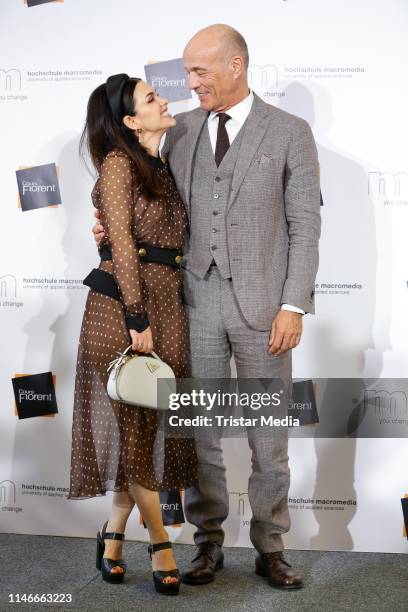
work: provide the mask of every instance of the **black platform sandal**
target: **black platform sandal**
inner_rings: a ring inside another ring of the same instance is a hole
[[[156,591],[161,594],[168,595],[178,595],[181,581],[181,577],[178,569],[174,569],[170,570],[164,571],[159,570],[153,571],[153,580]],[[162,543],[148,545],[148,551],[151,559],[155,552],[163,549],[172,548],[172,543],[168,541]],[[163,582],[168,577],[174,577],[178,578],[178,582]]]
[[[97,532],[96,568],[101,571],[103,580],[112,583],[122,583],[127,567],[123,559],[115,560],[107,558],[102,558],[105,551],[105,544],[104,540],[107,539],[119,540],[124,541],[125,538],[123,533],[111,532],[106,532],[108,520],[103,527],[101,532]],[[118,573],[112,573],[111,570],[118,566],[122,567],[125,571]]]

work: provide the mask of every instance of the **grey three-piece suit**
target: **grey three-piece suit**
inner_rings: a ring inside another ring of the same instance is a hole
[[[184,296],[189,317],[192,376],[202,378],[228,378],[230,374],[230,357],[234,356],[238,378],[280,378],[288,380],[291,376],[291,351],[277,358],[267,352],[272,321],[283,302],[314,313],[314,286],[318,263],[318,241],[320,233],[320,200],[317,152],[311,130],[305,121],[265,103],[255,94],[251,112],[217,168],[207,126],[208,113],[199,109],[177,115],[177,125],[169,132],[163,149],[189,216],[190,233],[184,259]],[[252,454],[252,473],[249,480],[248,493],[252,511],[250,538],[259,552],[272,552],[283,549],[281,534],[289,530],[290,523],[287,502],[289,475],[286,436],[275,439],[247,435]],[[199,464],[199,484],[185,492],[185,510],[188,521],[197,526],[196,545],[209,540],[222,545],[224,536],[222,524],[228,514],[228,496],[220,440],[209,432],[196,441]],[[214,258],[216,266],[209,266]]]

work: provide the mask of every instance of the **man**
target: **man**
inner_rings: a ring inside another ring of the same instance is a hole
[[[183,55],[190,88],[199,96],[200,108],[177,115],[177,125],[169,132],[163,149],[188,212],[190,225],[189,243],[184,256],[184,291],[189,317],[192,376],[200,378],[229,378],[230,358],[234,356],[238,378],[291,378],[291,351],[300,341],[302,330],[302,314],[314,312],[314,286],[318,263],[318,241],[320,233],[320,203],[317,153],[311,130],[305,121],[265,103],[249,89],[247,80],[248,52],[244,38],[230,26],[217,24],[199,31],[187,44]],[[279,588],[300,588],[302,579],[283,558],[282,534],[288,531],[290,524],[287,502],[289,479],[287,436],[269,439],[247,434],[252,454],[252,473],[249,480],[248,493],[252,511],[250,538],[259,555],[256,561],[256,574],[266,576],[270,585]],[[223,522],[228,514],[228,495],[220,439],[210,434],[198,438],[199,483],[185,492],[185,509],[187,520],[198,528],[194,537],[198,550],[191,564],[183,574],[184,583],[195,584],[211,582],[223,564]]]

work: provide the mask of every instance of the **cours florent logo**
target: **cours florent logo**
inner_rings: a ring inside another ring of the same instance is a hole
[[[174,490],[172,491],[161,491],[159,494],[161,511],[162,513],[163,523],[165,526],[180,527],[185,521],[182,502],[182,492]],[[139,515],[139,523],[146,528],[142,515]]]
[[[16,172],[19,194],[19,207],[24,211],[47,207],[53,207],[62,204],[58,177],[56,163],[51,163],[38,166],[21,168]]]
[[[164,97],[170,102],[174,102],[191,99],[192,95],[188,87],[187,74],[185,70],[182,58],[165,61],[148,63],[144,66],[146,79],[149,84],[156,89],[158,95]]]
[[[299,419],[300,425],[308,425],[315,424],[319,422],[316,400],[316,386],[312,380],[294,381],[292,388],[292,400],[289,404],[288,410],[290,415],[295,419]]]
[[[401,499],[402,508],[404,524],[403,531],[403,537],[406,537],[408,540],[408,494],[405,494]]]
[[[65,1],[63,0],[23,0],[24,3],[28,8],[43,4],[54,3],[62,3]]]
[[[32,375],[16,374],[12,381],[15,399],[15,411],[19,419],[23,419],[40,416],[54,416],[58,411],[55,390],[56,377],[50,372],[46,372]]]

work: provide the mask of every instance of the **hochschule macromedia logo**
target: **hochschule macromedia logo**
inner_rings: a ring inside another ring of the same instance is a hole
[[[24,304],[21,299],[17,299],[18,295],[17,287],[17,278],[12,274],[7,273],[0,276],[0,307],[5,308],[13,308],[17,309],[22,308]]]
[[[41,416],[49,416],[53,417],[58,411],[55,391],[56,377],[51,371],[32,375],[20,374],[16,374],[12,381],[15,399],[15,412],[19,419],[23,419]]]
[[[21,71],[14,67],[6,68],[1,66],[0,71],[0,102],[17,102],[26,101],[29,97],[21,92],[23,80]]]
[[[8,479],[0,481],[0,504],[1,506],[9,504],[16,504],[16,486],[14,482]]]
[[[277,66],[273,64],[263,64],[263,65],[252,63],[248,65],[248,83],[250,88],[257,93],[260,97],[268,99],[285,96],[285,91],[279,89],[279,71]]]
[[[408,205],[408,172],[374,171],[368,173],[368,195],[385,206],[395,206]]]
[[[0,93],[6,93],[14,91],[20,91],[22,86],[22,78],[21,71],[16,68],[10,68],[8,69],[0,68]]]
[[[54,207],[62,204],[59,184],[58,179],[58,170],[55,163],[51,163],[38,166],[21,168],[16,172],[19,194],[19,207],[24,211],[47,207]]]

